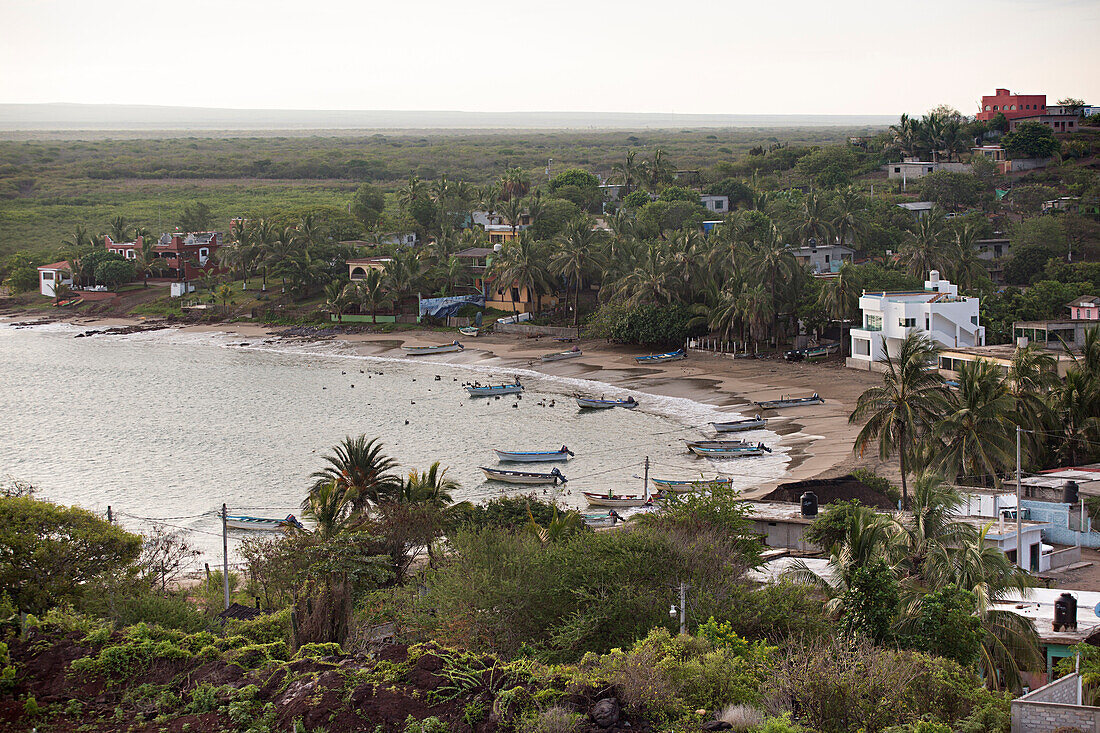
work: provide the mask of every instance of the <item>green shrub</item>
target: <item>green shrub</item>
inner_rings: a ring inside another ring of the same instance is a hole
[[[204,682],[197,686],[191,693],[191,700],[186,709],[187,713],[199,714],[212,712],[218,708],[218,688],[208,683]]]
[[[291,641],[291,609],[287,608],[275,613],[265,614],[249,621],[229,621],[225,626],[227,634],[245,636],[251,643],[260,644],[267,644],[278,641],[283,641],[289,645]]]
[[[853,470],[852,475],[859,481],[870,488],[888,498],[895,503],[901,499],[900,490],[885,478],[880,476],[870,469],[862,468]]]
[[[418,721],[410,714],[404,724],[404,733],[450,733],[450,728],[445,722],[434,716]]]
[[[343,655],[343,651],[338,643],[331,642],[327,643],[308,643],[301,646],[294,655],[294,659],[312,658],[317,659],[330,656],[338,656]]]
[[[11,662],[8,645],[0,641],[0,693],[5,693],[14,688],[17,671],[15,666]]]

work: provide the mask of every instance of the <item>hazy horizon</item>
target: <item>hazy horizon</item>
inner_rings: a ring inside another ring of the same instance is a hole
[[[780,5],[738,0],[722,4],[563,0],[555,5],[493,0],[472,7],[435,0],[399,3],[316,0],[308,5],[287,0],[193,0],[182,13],[177,5],[124,0],[4,0],[0,5],[0,23],[7,29],[0,59],[0,104],[132,104],[244,110],[465,111],[469,114],[522,114],[559,110],[603,116],[630,113],[669,115],[918,115],[942,102],[973,115],[982,96],[1001,86],[1023,93],[1044,93],[1053,101],[1069,95],[1100,103],[1100,66],[1093,51],[1095,30],[1100,27],[1098,0],[928,0],[920,6],[889,0],[870,7],[859,0],[839,0],[830,4],[793,0]]]

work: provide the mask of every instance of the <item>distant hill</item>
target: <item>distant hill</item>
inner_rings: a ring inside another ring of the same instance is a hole
[[[508,113],[451,111],[349,110],[258,110],[134,105],[96,105],[58,103],[54,104],[0,104],[0,131],[93,130],[281,130],[412,129],[595,129],[761,127],[883,126],[896,121],[893,116],[875,115],[682,114],[583,112],[518,112]]]

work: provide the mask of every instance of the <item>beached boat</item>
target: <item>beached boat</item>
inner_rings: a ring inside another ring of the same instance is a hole
[[[679,349],[675,351],[654,355],[634,357],[635,361],[639,363],[655,363],[666,362],[685,359],[686,355],[683,349]]]
[[[610,400],[585,397],[577,395],[575,399],[580,408],[599,409],[607,409],[617,407],[622,407],[628,409],[635,409],[638,405],[637,401],[631,396],[624,399],[616,400]]]
[[[686,446],[689,450],[691,447],[714,448],[729,448],[743,446],[755,445],[747,441],[738,439],[734,440],[728,440],[716,439],[714,440],[686,441]]]
[[[521,313],[521,314],[498,318],[497,323],[504,325],[509,325],[531,320],[532,316],[531,312]]]
[[[566,479],[556,467],[548,473],[517,471],[484,467],[479,467],[488,479],[502,481],[508,483],[529,485],[566,483]]]
[[[608,511],[599,513],[587,513],[580,515],[585,524],[590,527],[608,527],[613,526],[619,522],[625,522],[626,520],[616,513],[613,508]]]
[[[456,340],[451,343],[431,346],[404,346],[403,348],[407,353],[408,356],[414,356],[462,351],[464,348],[462,344]]]
[[[677,493],[683,493],[707,489],[715,485],[732,485],[734,479],[730,478],[722,478],[717,476],[713,479],[694,479],[688,480],[652,479],[653,484],[660,489],[671,491]]]
[[[775,400],[754,402],[760,409],[777,409],[796,406],[822,404],[825,401],[815,392],[812,396],[799,398],[785,397]]]
[[[227,515],[226,524],[229,528],[256,531],[277,531],[292,528],[304,528],[300,521],[291,513],[284,519],[263,518],[244,515]]]
[[[521,393],[525,390],[517,377],[516,382],[494,385],[481,385],[478,383],[463,385],[470,395],[474,397],[492,396]]]
[[[719,433],[736,432],[765,428],[767,420],[759,415],[757,415],[752,418],[748,418],[726,422],[712,422],[710,423],[714,430]]]
[[[629,495],[599,494],[588,492],[582,492],[590,506],[596,506],[614,508],[622,508],[639,507],[649,505],[661,499],[659,494],[647,496],[643,495]]]
[[[499,460],[503,462],[540,462],[563,461],[575,455],[564,444],[559,450],[553,451],[508,451],[494,450]]]
[[[482,329],[473,325],[468,327],[461,327],[458,329],[461,334],[467,336],[475,338],[479,336]]]
[[[809,349],[806,350],[805,359],[808,362],[817,362],[824,361],[827,357],[829,352],[827,348],[823,346]]]
[[[584,353],[576,346],[569,350],[547,354],[540,357],[540,361],[545,362],[549,362],[573,358],[580,357]]]
[[[689,450],[699,456],[711,458],[733,458],[759,456],[773,451],[762,443],[758,443],[754,445],[750,444],[742,446],[734,446],[719,448],[690,447]]]

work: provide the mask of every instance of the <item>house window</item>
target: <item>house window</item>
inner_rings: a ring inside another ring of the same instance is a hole
[[[928,166],[927,168],[927,172],[930,173],[934,172],[933,171],[933,167],[932,166]]]
[[[899,326],[905,328],[915,328],[916,324],[916,318],[899,318]]]
[[[54,272],[46,271],[42,273],[42,279],[51,281],[54,280]]]
[[[989,105],[985,105],[984,108],[985,111],[990,111],[990,107]]]
[[[993,108],[994,111],[997,111],[998,109],[998,105],[994,105]]]
[[[881,315],[873,315],[867,314],[865,317],[865,330],[872,331],[881,331],[883,318]]]
[[[975,315],[970,318],[972,324],[976,326],[978,325],[978,317],[979,316]]]
[[[901,172],[901,168],[902,167],[898,166],[894,168],[894,172],[896,173],[900,173]]]
[[[719,200],[715,200],[717,201],[714,201],[714,207],[717,211],[717,209],[722,209],[723,207],[723,202]]]
[[[826,254],[824,256],[824,261],[826,264],[830,262],[830,255]]]

